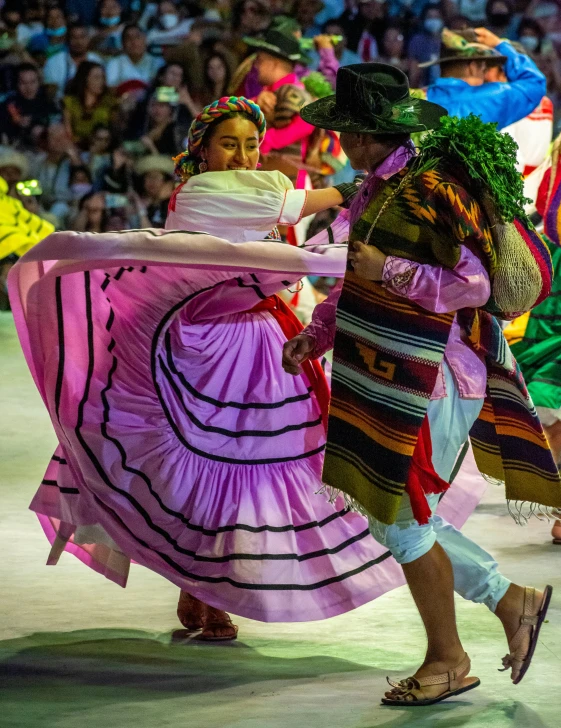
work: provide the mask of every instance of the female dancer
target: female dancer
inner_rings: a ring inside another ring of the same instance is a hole
[[[248,249],[261,262],[313,255],[276,242],[275,224],[295,224],[302,216],[344,202],[338,189],[296,191],[279,172],[255,172],[266,123],[257,105],[232,96],[211,104],[192,124],[187,153],[178,158],[178,170],[186,180],[171,200],[167,227],[183,232],[137,231],[102,235],[59,233],[20,264],[11,280],[16,322],[30,368],[51,415],[60,443],[32,505],[53,545],[49,562],[54,564],[64,548],[124,587],[130,558],[164,575],[183,590],[178,614],[186,627],[202,630],[204,639],[234,639],[238,632],[223,609],[261,621],[308,621],[344,613],[404,582],[399,568],[371,538],[365,518],[346,509],[343,501],[318,496],[325,435],[320,405],[326,394],[322,371],[309,367],[303,376],[287,378],[281,367],[283,343],[302,328],[273,293],[303,275],[231,273],[236,266],[248,269]],[[346,240],[346,222],[335,223],[329,240]],[[221,257],[225,251],[231,258],[229,271]],[[345,273],[342,255],[338,275]],[[205,232],[225,239],[185,231]]]

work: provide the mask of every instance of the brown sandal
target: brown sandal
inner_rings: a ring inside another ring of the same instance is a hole
[[[471,661],[466,653],[460,664],[454,669],[442,674],[420,678],[410,677],[397,683],[387,678],[388,682],[394,689],[392,693],[396,699],[382,698],[382,704],[390,706],[401,706],[405,705],[414,707],[432,705],[454,696],[456,696],[480,686],[480,681],[477,677],[467,678],[468,674],[471,668]],[[436,685],[448,685],[447,690],[440,695],[433,698],[426,698],[422,688]]]
[[[201,630],[204,626],[207,608],[205,604],[188,593],[182,590],[180,594],[177,610],[177,616],[182,625],[189,631],[194,632]]]
[[[520,618],[520,626],[514,636],[509,642],[510,653],[503,658],[503,668],[498,671],[505,671],[511,668],[511,679],[514,684],[518,684],[522,680],[529,668],[534,654],[542,625],[546,617],[552,594],[552,587],[548,584],[544,590],[540,605],[536,605],[536,589],[529,587],[525,587],[523,612]],[[524,647],[524,642],[529,637],[529,645]]]
[[[234,625],[229,615],[222,611],[207,606],[207,616],[204,623],[202,633],[197,639],[204,641],[232,641],[237,639],[239,627]],[[205,632],[210,631],[214,631],[220,628],[232,628],[233,634],[226,636],[205,636]]]

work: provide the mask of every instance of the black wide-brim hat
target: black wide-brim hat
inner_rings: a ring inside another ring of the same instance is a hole
[[[318,100],[302,108],[300,113],[303,119],[314,126],[340,132],[382,134],[388,135],[421,132],[437,128],[440,124],[440,119],[448,114],[445,108],[437,104],[411,96],[407,75],[399,69],[391,65],[373,62],[342,67],[337,71],[336,94]]]
[[[263,37],[244,37],[243,40],[248,46],[265,52],[271,55],[296,63],[307,65],[309,61],[309,57],[302,50],[299,42],[295,35],[274,28],[270,28]]]

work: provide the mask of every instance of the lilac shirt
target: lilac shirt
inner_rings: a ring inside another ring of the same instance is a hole
[[[444,313],[467,307],[476,307],[484,305],[490,296],[490,279],[480,259],[465,246],[461,246],[460,259],[453,270],[437,266],[417,263],[393,256],[387,256],[383,272],[383,285],[394,294],[405,297],[431,312]],[[445,351],[444,359],[452,371],[461,398],[476,399],[485,397],[487,378],[487,371],[484,359],[462,340],[460,328],[455,317]],[[342,286],[338,285],[327,299],[315,308],[311,322],[303,331],[316,340],[313,358],[317,358],[333,347],[336,328],[336,309]],[[358,196],[354,199],[364,198],[351,208],[351,219],[357,219],[382,178],[386,179],[403,167],[410,155],[403,147],[382,163],[366,180],[362,187],[370,193]],[[441,365],[431,399],[438,399],[446,396],[444,373]]]

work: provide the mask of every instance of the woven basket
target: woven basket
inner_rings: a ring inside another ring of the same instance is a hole
[[[539,235],[517,219],[510,223],[501,222],[495,212],[492,202],[488,199],[483,199],[482,204],[489,221],[491,232],[497,253],[496,271],[493,278],[491,299],[487,308],[494,315],[508,320],[512,319],[530,310],[548,296],[551,290],[552,266],[549,250]]]

